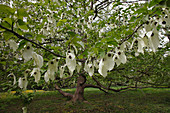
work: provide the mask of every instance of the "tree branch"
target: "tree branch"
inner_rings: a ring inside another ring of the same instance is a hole
[[[119,91],[126,90],[131,88],[135,88],[137,87],[129,86],[124,88],[116,89],[115,89],[108,87],[103,86],[100,82],[96,80],[97,79],[92,76],[93,79],[97,84],[98,85],[104,89],[116,92],[121,92]]]
[[[91,84],[86,84],[82,86],[85,88],[97,88],[106,93],[109,93],[107,91],[103,90],[100,86],[96,86]]]
[[[39,44],[35,42],[32,40],[26,38],[11,30],[1,25],[0,26],[0,27],[12,33],[18,37],[19,39],[23,39],[27,41],[33,43],[31,44],[35,44],[38,48],[39,47],[52,54],[58,57],[65,58],[66,58],[66,57],[55,53],[46,48],[45,48]],[[78,59],[77,60],[77,61],[84,62],[84,60]]]
[[[56,85],[55,86],[56,90],[59,90],[57,91],[65,97],[72,98],[73,98],[73,95],[69,93],[67,93],[63,91]]]
[[[45,48],[39,44],[31,40],[26,38],[11,30],[1,25],[0,26],[0,27],[12,33],[18,37],[19,39],[23,39],[27,41],[32,43],[33,44],[34,44],[39,47],[45,50],[46,51],[47,51],[52,54],[58,57],[67,58],[64,56],[62,56],[53,52],[52,52],[49,50]]]

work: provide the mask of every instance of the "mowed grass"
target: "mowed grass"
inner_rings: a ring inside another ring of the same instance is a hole
[[[136,91],[129,91],[125,92],[115,93],[106,94],[96,89],[90,88],[89,88],[85,90],[85,97],[88,102],[89,103],[84,103],[80,102],[74,103],[69,102],[67,98],[64,97],[56,91],[46,92],[37,92],[34,97],[33,101],[27,106],[28,110],[28,113],[69,113],[85,113],[89,112],[96,113],[145,113],[170,113],[170,88],[163,89],[149,88],[143,89],[139,89]],[[12,94],[6,94],[6,97],[2,97],[3,94],[1,92],[0,103],[0,112],[3,113],[21,113],[23,105],[21,100],[17,97]],[[75,89],[66,89],[65,91],[67,92],[74,93]]]

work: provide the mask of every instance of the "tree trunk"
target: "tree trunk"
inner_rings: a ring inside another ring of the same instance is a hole
[[[97,88],[106,93],[109,93],[100,87],[102,86],[98,86],[90,84],[85,84],[86,82],[86,77],[81,74],[77,79],[77,86],[76,90],[74,94],[68,93],[65,92],[60,89],[57,85],[55,86],[56,88],[59,92],[60,93],[65,97],[67,97],[71,99],[71,102],[78,102],[79,101],[88,103],[89,102],[85,100],[84,95],[84,89],[87,88]]]
[[[85,101],[84,96],[84,87],[85,89],[84,85],[86,81],[86,80],[85,76],[79,76],[77,80],[77,87],[75,92],[71,100],[72,101],[74,102],[79,101]]]

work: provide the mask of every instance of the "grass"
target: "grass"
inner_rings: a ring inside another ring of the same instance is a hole
[[[89,88],[85,90],[85,97],[88,101],[90,103],[83,103],[79,102],[72,104],[74,103],[69,103],[67,98],[65,98],[60,94],[59,93],[54,91],[48,92],[36,92],[36,93],[32,102],[27,106],[28,110],[29,113],[41,113],[39,112],[48,113],[85,113],[89,112],[98,113],[105,113],[103,112],[110,113],[162,113],[170,113],[170,89],[160,89],[152,88],[140,89],[136,91],[130,91],[118,93],[105,94],[97,89]],[[1,92],[0,97],[0,113],[22,113],[22,109],[23,105],[21,100],[16,96],[12,94],[4,94],[7,96],[5,97],[1,95],[5,95],[3,94]],[[76,90],[74,89],[67,89],[64,91],[72,93]]]

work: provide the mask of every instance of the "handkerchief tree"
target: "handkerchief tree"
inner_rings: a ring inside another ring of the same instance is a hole
[[[105,80],[114,77],[113,73],[120,73],[124,71],[128,72],[126,67],[126,63],[134,62],[132,57],[144,56],[149,53],[151,56],[157,54],[159,50],[158,47],[163,48],[165,45],[163,39],[169,37],[170,17],[168,1],[156,0],[145,1],[145,0],[136,1],[122,0],[30,0],[26,1],[18,0],[6,0],[1,2],[0,3],[0,43],[1,50],[8,48],[8,52],[11,56],[15,56],[13,63],[15,64],[25,66],[19,72],[23,71],[23,76],[17,76],[16,68],[6,71],[7,77],[10,73],[15,78],[14,85],[18,80],[17,84],[22,90],[26,90],[27,86],[30,83],[28,78],[32,76],[34,78],[34,82],[37,83],[42,79],[44,79],[44,83],[48,84],[53,83],[56,89],[64,96],[70,98],[72,102],[80,101],[84,101],[84,89],[90,87],[97,88],[106,93],[109,91],[117,92],[131,88],[138,88],[132,84],[126,86],[126,87],[118,89],[110,88],[111,84],[108,86],[103,85],[98,78]],[[66,80],[71,80],[72,78],[76,78],[77,85],[76,86],[76,90],[74,94],[67,93],[61,90],[60,82]],[[123,79],[140,82],[141,81],[123,74],[118,76]],[[149,73],[145,71],[141,71],[143,77]],[[7,57],[3,53],[2,56],[6,60],[11,57]],[[86,82],[90,79],[95,82]],[[162,57],[166,53],[161,53]],[[145,79],[152,80],[150,79],[145,76]]]

